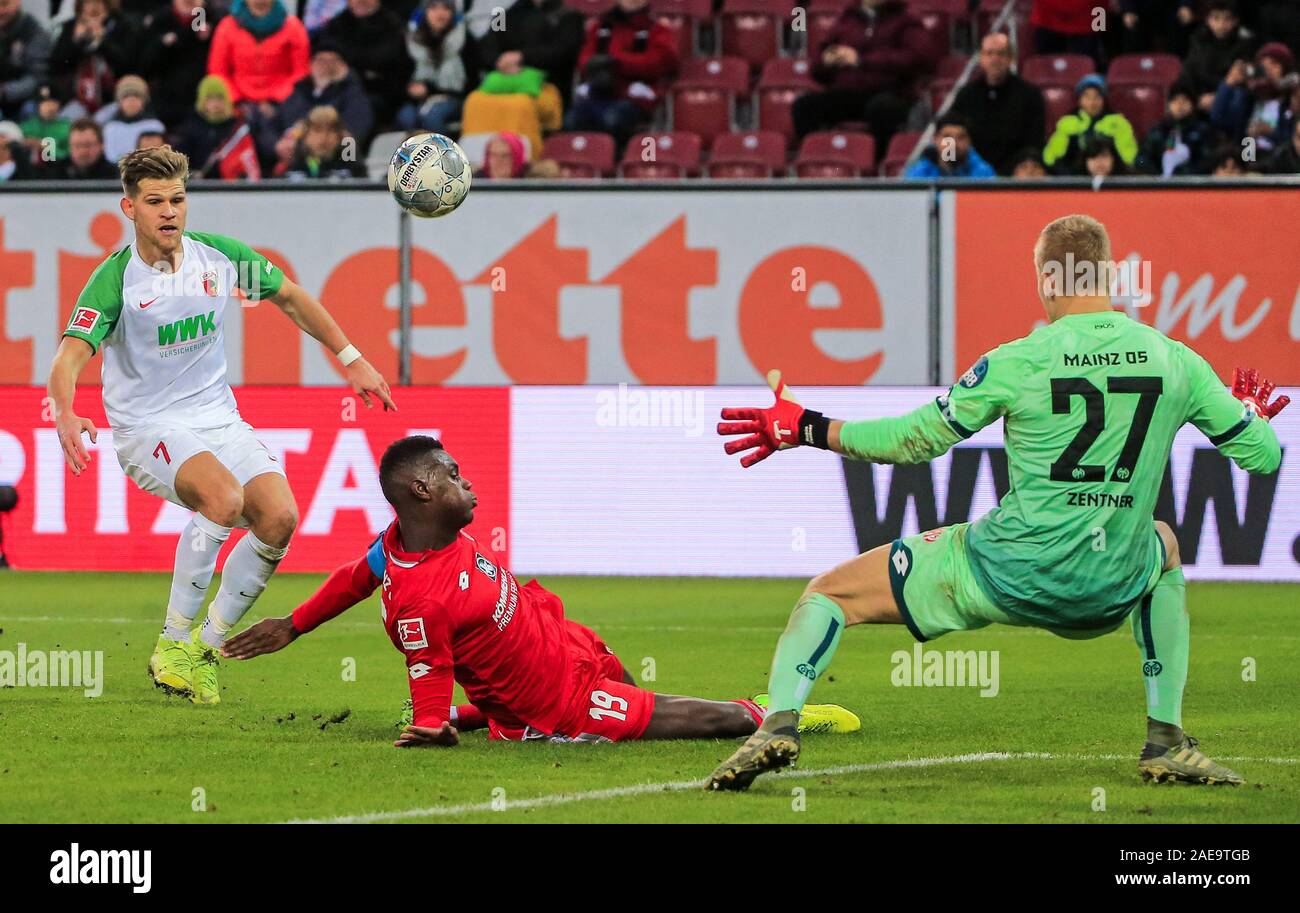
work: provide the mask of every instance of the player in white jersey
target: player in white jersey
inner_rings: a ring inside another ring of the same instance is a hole
[[[148,666],[156,686],[202,704],[218,704],[217,653],[225,637],[261,593],[285,553],[299,516],[282,467],[240,417],[226,374],[223,316],[241,290],[251,300],[270,300],[308,334],[337,354],[351,388],[371,407],[371,396],[395,410],[386,381],[357,351],[322,305],[246,244],[224,236],[186,232],[188,159],[165,146],[131,153],[119,163],[124,193],[120,209],[135,225],[135,243],[108,257],[95,271],[79,297],[51,367],[48,385],[61,446],[75,476],[91,461],[82,434],[97,442],[96,427],[73,411],[76,378],[95,352],[103,346],[103,402],[121,468],[141,489],[196,511],[179,540],[164,629]],[[194,629],[223,544],[236,526],[250,529],[231,551],[223,569],[221,585],[200,631]]]

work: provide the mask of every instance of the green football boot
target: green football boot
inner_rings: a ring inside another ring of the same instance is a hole
[[[848,709],[836,704],[809,704],[804,707],[800,714],[797,729],[799,733],[821,733],[844,734],[858,731],[861,727],[861,719]],[[766,712],[769,697],[765,692],[752,697],[753,702]]]
[[[403,704],[401,715],[399,720],[396,724],[396,728],[403,729],[409,725],[413,725],[413,699],[407,698]]]
[[[160,635],[148,665],[148,671],[156,687],[170,695],[185,697],[192,697],[194,690],[194,673],[192,657],[186,644],[171,639],[164,635]]]
[[[188,648],[193,664],[193,692],[191,696],[192,703],[204,705],[215,705],[220,703],[220,688],[218,678],[219,655],[217,650],[202,641],[196,628]]]
[[[1147,744],[1138,763],[1138,767],[1142,777],[1158,783],[1164,781],[1179,781],[1203,784],[1219,784],[1240,785],[1245,783],[1244,778],[1230,769],[1213,761],[1197,749],[1198,740],[1185,735],[1179,743],[1166,749],[1161,746]]]
[[[712,790],[745,790],[759,774],[789,766],[797,760],[800,749],[797,715],[794,711],[779,711],[768,715],[762,726],[728,759],[711,773],[705,788]]]

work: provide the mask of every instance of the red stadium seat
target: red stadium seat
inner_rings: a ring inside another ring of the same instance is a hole
[[[1130,121],[1137,139],[1141,141],[1150,130],[1163,117],[1166,100],[1166,89],[1158,85],[1148,84],[1121,84],[1111,86],[1108,97],[1109,106],[1115,111],[1123,115]]]
[[[552,159],[559,163],[565,177],[596,178],[612,174],[614,170],[615,145],[612,137],[608,134],[592,132],[569,132],[553,134],[544,141],[541,157]]]
[[[1057,121],[1062,117],[1075,111],[1077,106],[1073,87],[1067,88],[1063,86],[1047,86],[1042,88],[1045,112],[1045,138],[1054,131]]]
[[[745,60],[753,70],[758,70],[769,60],[779,55],[782,43],[782,30],[794,6],[794,0],[725,0],[720,18],[720,48],[723,55],[736,56]]]
[[[733,57],[691,58],[681,62],[679,77],[672,87],[670,98],[671,122],[674,130],[684,130],[698,134],[707,146],[717,134],[729,132],[735,125],[735,110],[737,97],[748,93],[749,69],[746,61]]]
[[[1072,54],[1045,54],[1026,57],[1020,69],[1020,77],[1040,87],[1057,86],[1065,87],[1072,90],[1079,80],[1095,71],[1094,61],[1086,55]]]
[[[1146,85],[1159,86],[1163,92],[1180,76],[1182,68],[1181,60],[1175,55],[1159,53],[1147,54],[1123,54],[1114,58],[1107,71],[1107,82],[1109,86],[1122,85]]]
[[[848,166],[852,172],[849,176],[868,175],[875,173],[875,142],[871,134],[835,130],[812,132],[801,143],[796,161],[796,174],[801,165],[813,165],[831,163]]]
[[[952,53],[939,60],[935,72],[937,78],[957,79],[961,75],[970,59],[968,55],[957,53]]]
[[[701,23],[711,20],[713,13],[711,0],[651,0],[649,8],[653,16],[674,32],[676,40],[679,59],[683,60],[694,55],[699,45],[699,28]]]
[[[620,176],[628,178],[680,178],[693,176],[699,173],[702,146],[700,137],[692,133],[681,131],[645,133],[634,136],[627,144],[619,170]]]
[[[564,6],[577,11],[588,17],[594,17],[599,16],[607,12],[615,6],[617,0],[564,0]]]
[[[956,80],[951,78],[940,78],[931,81],[928,90],[932,111],[937,114],[947,96],[952,90],[956,84]]]
[[[806,5],[806,32],[803,53],[811,60],[815,60],[823,44],[845,8],[852,4],[854,0],[811,0]]]
[[[923,134],[918,131],[899,131],[890,140],[885,157],[881,165],[881,175],[887,177],[894,177],[901,173],[908,158]]]
[[[773,131],[760,131],[720,134],[714,141],[708,171],[709,177],[768,177],[786,172],[786,142],[784,136]]]
[[[792,167],[794,176],[803,179],[833,179],[837,180],[852,179],[858,177],[857,171],[851,163],[840,161],[814,160],[796,160]]]
[[[930,36],[932,53],[939,57],[948,55],[952,42],[952,31],[955,20],[953,14],[954,4],[945,0],[913,0],[908,5],[908,11],[918,18]],[[964,3],[956,4],[964,10]]]
[[[809,62],[801,58],[775,58],[765,65],[756,88],[757,104],[757,124],[760,129],[781,132],[789,142],[794,136],[791,109],[796,99],[807,92],[816,90],[821,87],[811,78]]]

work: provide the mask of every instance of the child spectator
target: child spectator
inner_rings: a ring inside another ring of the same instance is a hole
[[[366,170],[357,153],[357,146],[336,110],[328,106],[318,106],[308,114],[302,136],[295,154],[284,174],[287,178],[300,180],[313,179],[342,180],[367,177]]]
[[[672,35],[665,26],[653,19],[648,9],[649,0],[617,0],[617,5],[591,24],[578,62],[584,78],[576,90],[573,105],[565,120],[565,129],[579,131],[600,131],[612,134],[621,147],[639,127],[649,122],[657,102],[656,83],[672,75],[677,67],[677,54]]]
[[[903,176],[908,179],[958,178],[995,178],[996,173],[990,164],[983,159],[971,144],[968,121],[961,114],[949,112],[937,120],[933,141],[907,170]]]
[[[229,88],[222,77],[210,74],[200,82],[193,111],[180,130],[177,148],[189,157],[194,177],[227,180],[258,180],[261,176],[260,164],[250,129],[233,104]]]
[[[462,18],[456,11],[453,0],[427,0],[407,35],[407,49],[414,63],[414,71],[406,92],[406,102],[397,114],[397,122],[402,129],[448,133],[452,124],[460,120],[466,94],[478,75],[477,44],[469,34]]]
[[[1115,145],[1111,137],[1101,134],[1093,134],[1084,142],[1081,155],[1082,161],[1082,170],[1079,175],[1101,178],[1127,175],[1132,173],[1116,152]]]
[[[1190,85],[1198,108],[1207,113],[1211,110],[1217,89],[1235,60],[1250,58],[1253,43],[1249,33],[1241,25],[1235,0],[1213,0],[1209,7],[1204,24],[1192,35],[1188,54],[1184,64],[1182,76]]]
[[[1025,180],[1048,178],[1048,173],[1041,160],[1041,152],[1036,148],[1027,148],[1021,150],[1013,157],[1010,174],[1012,178]]]
[[[1045,131],[1045,109],[1041,91],[1011,71],[1012,55],[1009,38],[1005,33],[992,33],[985,36],[980,45],[979,71],[957,94],[951,109],[968,118],[974,148],[1001,174],[1010,174],[1014,165],[1013,159],[1020,150],[1027,147],[1041,148]]]
[[[114,163],[136,148],[140,134],[146,132],[165,132],[165,125],[154,116],[149,106],[149,91],[147,83],[139,76],[127,75],[119,78],[115,91],[116,102],[97,111],[95,119],[103,128],[105,158]]]
[[[1208,171],[1210,150],[1214,132],[1206,117],[1196,107],[1195,94],[1190,84],[1180,79],[1171,87],[1168,98],[1166,116],[1151,129],[1143,143],[1137,166],[1138,170],[1149,174],[1162,176],[1203,174]]]
[[[67,158],[70,122],[60,115],[61,103],[47,84],[38,90],[36,112],[20,125],[24,137],[35,159],[43,164]]]
[[[1125,165],[1131,165],[1137,157],[1138,146],[1131,124],[1124,116],[1109,110],[1106,94],[1107,90],[1104,78],[1095,72],[1081,79],[1075,89],[1079,110],[1060,118],[1044,149],[1043,160],[1048,168],[1059,174],[1080,174],[1084,172],[1082,157],[1082,145],[1093,133],[1110,137],[1117,154]]]

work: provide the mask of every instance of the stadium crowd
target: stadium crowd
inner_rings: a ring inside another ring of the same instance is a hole
[[[163,0],[0,0],[0,181],[114,178],[116,160],[135,148],[169,142],[188,154],[196,177],[221,180],[365,178],[381,176],[392,148],[413,131],[435,131],[459,137],[480,175],[500,179],[558,176],[849,177],[880,174],[907,178],[1300,174],[1300,0],[1021,0],[1009,28],[990,30],[1005,0],[690,0]],[[931,122],[933,139],[909,165],[910,154]]]

